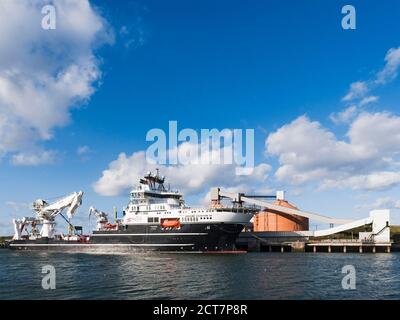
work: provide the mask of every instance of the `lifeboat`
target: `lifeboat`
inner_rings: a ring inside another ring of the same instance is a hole
[[[161,224],[162,227],[165,228],[178,228],[180,227],[180,223],[179,219],[162,219]]]

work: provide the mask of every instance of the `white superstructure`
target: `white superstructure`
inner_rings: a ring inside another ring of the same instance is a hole
[[[158,223],[165,219],[179,219],[180,223],[202,224],[219,223],[229,223],[248,224],[252,216],[243,209],[235,211],[227,211],[226,209],[210,208],[196,208],[186,207],[183,196],[180,192],[164,188],[164,177],[160,177],[158,172],[153,176],[150,171],[130,193],[130,201],[124,211],[124,216],[122,224],[126,225],[139,224]]]

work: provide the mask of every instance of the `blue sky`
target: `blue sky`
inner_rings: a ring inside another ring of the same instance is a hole
[[[314,162],[324,173],[302,183],[294,183],[285,175],[278,177],[276,171],[287,163],[278,156],[285,155],[285,150],[266,151],[265,141],[269,135],[280,132],[276,143],[289,141],[291,131],[283,132],[278,130],[287,124],[295,131],[293,121],[305,115],[301,124],[310,135],[303,138],[312,144],[312,133],[329,132],[335,142],[342,141],[349,143],[349,130],[357,120],[374,121],[376,114],[383,114],[395,124],[389,133],[400,136],[400,128],[395,128],[399,116],[399,84],[396,68],[384,84],[370,85],[387,64],[385,58],[390,50],[400,47],[400,3],[396,1],[216,1],[116,1],[96,0],[82,10],[78,29],[63,24],[63,15],[58,16],[59,28],[50,36],[43,31],[24,37],[15,49],[28,47],[31,42],[42,43],[44,50],[34,54],[30,52],[11,62],[5,61],[7,40],[17,29],[7,28],[0,37],[0,74],[40,62],[37,68],[29,68],[25,76],[32,79],[44,72],[55,79],[59,78],[60,71],[84,61],[94,66],[96,76],[85,70],[88,80],[81,84],[83,89],[64,89],[61,93],[45,82],[35,115],[42,112],[44,120],[31,123],[19,113],[9,117],[24,127],[14,126],[12,130],[31,130],[31,148],[24,143],[0,147],[2,156],[0,166],[0,235],[12,232],[11,218],[31,214],[25,205],[40,197],[51,198],[81,190],[85,192],[84,204],[80,210],[81,221],[86,221],[87,209],[92,204],[109,212],[114,205],[121,209],[128,200],[129,181],[123,181],[125,189],[110,197],[97,193],[93,186],[123,151],[128,157],[150,145],[144,138],[151,128],[168,128],[168,121],[177,120],[179,128],[244,128],[255,128],[256,164],[266,163],[272,167],[264,181],[255,183],[262,188],[287,190],[289,199],[303,209],[339,217],[364,217],[373,206],[393,207],[392,220],[400,224],[395,207],[399,206],[398,157],[400,150],[396,140],[369,158],[361,157],[359,169],[355,158],[347,165],[343,160]],[[389,186],[364,188],[354,180],[388,171],[393,182]],[[347,3],[357,8],[357,30],[343,30],[341,26],[341,9]],[[367,81],[368,91],[357,101],[343,101],[352,83]],[[9,110],[2,105],[14,105],[17,94],[11,96],[0,92],[0,107],[6,110],[0,116],[7,117]],[[4,16],[0,20],[19,26],[35,23],[35,19]],[[188,191],[190,203],[198,203],[209,189],[206,184],[194,192]],[[293,170],[309,169],[313,164],[301,147],[289,151],[307,159],[303,168],[289,163]],[[342,121],[331,121],[337,114],[355,105],[354,113]],[[26,157],[14,157],[29,152],[49,153],[47,157],[27,161]],[[363,156],[376,147],[358,140],[353,149],[361,146]],[[31,95],[23,95],[25,108],[36,109]],[[67,6],[77,0],[52,2],[73,11],[77,8]],[[320,188],[336,176],[347,183],[334,182],[333,187]],[[53,120],[58,108],[63,108],[64,120]],[[373,103],[361,104],[361,100],[368,97],[380,97]],[[41,99],[49,101],[48,109],[40,109]],[[393,158],[387,169],[379,160]],[[78,38],[80,26],[89,36]],[[27,1],[38,7],[47,1]],[[319,157],[318,144],[324,141],[316,141],[315,159]],[[51,136],[38,133],[44,126]],[[53,59],[56,46],[61,59]],[[54,62],[54,69],[49,68],[45,61]],[[318,123],[316,131],[312,131],[312,123]],[[11,83],[16,79],[4,76]],[[338,154],[332,149],[332,159]],[[212,183],[220,184],[216,177]]]

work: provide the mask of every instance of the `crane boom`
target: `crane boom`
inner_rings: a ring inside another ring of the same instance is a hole
[[[83,191],[78,191],[80,192],[75,192],[49,205],[45,200],[40,199],[36,200],[33,204],[33,210],[37,213],[39,217],[48,218],[54,218],[65,209],[69,208],[68,209],[67,214],[70,219],[77,209],[82,203]]]
[[[91,206],[89,209],[89,217],[93,214],[96,218],[97,229],[99,230],[103,228],[103,226],[107,224],[108,222],[108,214],[102,211],[96,209],[95,207]]]
[[[44,200],[39,199],[34,202],[32,206],[33,211],[35,212],[37,216],[35,219],[28,217],[26,217],[21,220],[14,220],[15,234],[13,238],[17,240],[21,239],[21,234],[25,226],[31,224],[38,225],[42,225],[40,233],[41,237],[53,238],[54,236],[55,220],[54,222],[56,216],[62,213],[63,210],[67,209],[67,215],[70,220],[77,209],[82,203],[83,191],[75,192],[71,194],[62,198],[51,204]]]

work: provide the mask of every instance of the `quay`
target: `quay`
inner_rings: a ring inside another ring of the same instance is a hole
[[[393,251],[400,251],[400,246],[391,242],[357,239],[313,239],[312,237],[303,235],[301,232],[242,232],[235,243],[238,250],[246,250],[250,252],[303,252],[318,253],[322,252],[331,253],[389,253]]]

